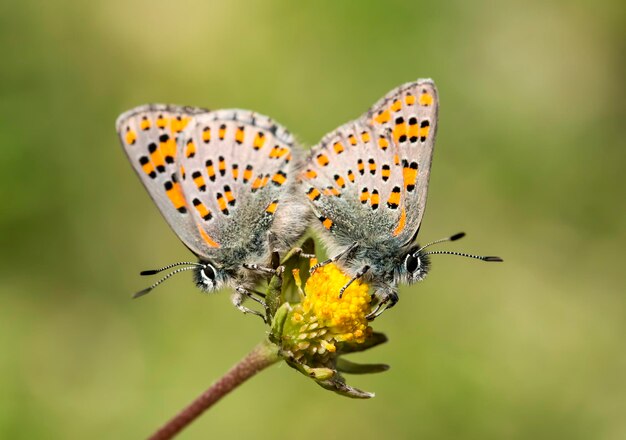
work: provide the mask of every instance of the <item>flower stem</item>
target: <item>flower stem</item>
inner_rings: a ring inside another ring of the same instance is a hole
[[[261,342],[251,352],[234,366],[222,377],[213,384],[190,404],[148,438],[152,440],[166,440],[172,438],[192,422],[205,411],[227,394],[258,372],[275,363],[279,360],[277,347],[268,342]]]

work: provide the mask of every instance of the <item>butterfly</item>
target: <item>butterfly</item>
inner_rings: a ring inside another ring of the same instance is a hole
[[[116,126],[122,145],[132,165],[165,219],[184,244],[197,256],[199,262],[180,262],[155,270],[144,271],[141,275],[151,275],[161,271],[178,267],[153,285],[137,293],[135,297],[142,296],[173,275],[182,271],[193,270],[195,282],[201,290],[209,292],[225,287],[234,288],[232,299],[235,306],[245,313],[262,314],[243,305],[244,298],[249,297],[263,304],[252,289],[265,274],[273,272],[269,266],[272,253],[288,250],[305,232],[308,208],[296,194],[295,165],[298,161],[294,149],[294,138],[287,130],[266,116],[239,109],[210,111],[200,108],[153,104],[137,107],[123,114],[117,119]]]
[[[503,261],[498,257],[477,256],[445,251],[426,251],[427,247],[445,241],[453,241],[463,237],[463,232],[421,247],[415,242],[424,212],[438,120],[438,96],[434,81],[422,79],[401,86],[391,91],[359,118],[342,126],[323,137],[320,143],[312,148],[300,176],[303,192],[319,222],[315,222],[321,238],[333,257],[311,269],[337,261],[352,278],[341,290],[339,296],[353,282],[361,278],[372,283],[377,304],[368,317],[373,319],[398,302],[397,286],[401,283],[409,284],[422,280],[430,268],[429,255],[439,253],[462,255],[487,261]]]

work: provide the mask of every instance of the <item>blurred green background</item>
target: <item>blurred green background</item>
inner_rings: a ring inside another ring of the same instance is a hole
[[[503,256],[506,263],[495,265],[441,256],[425,282],[401,290],[401,303],[375,323],[375,328],[388,334],[390,343],[352,358],[357,361],[390,363],[393,369],[384,374],[349,378],[352,385],[378,392],[372,401],[352,401],[321,389],[285,365],[274,366],[232,394],[183,433],[182,438],[422,438],[431,439],[626,438],[626,284],[623,253],[626,244],[625,163],[625,9],[623,1],[318,2],[98,1],[59,0],[51,2],[3,2],[0,6],[0,198],[0,438],[142,438],[208,386],[266,334],[260,320],[235,311],[226,292],[211,296],[199,294],[185,274],[140,301],[130,301],[130,294],[147,284],[137,271],[191,257],[161,217],[126,160],[113,129],[116,116],[127,109],[148,102],[248,108],[273,116],[311,146],[325,133],[360,114],[394,86],[421,77],[435,78],[441,95],[440,125],[427,211],[421,231],[421,242],[464,230],[469,237],[446,248]]]

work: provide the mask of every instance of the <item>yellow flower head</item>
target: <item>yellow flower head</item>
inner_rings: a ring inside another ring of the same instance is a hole
[[[314,254],[314,242],[310,239],[304,242],[301,248],[292,251],[284,258],[275,275],[270,281],[265,299],[270,329],[268,340],[270,346],[275,347],[277,356],[283,358],[288,365],[315,381],[321,387],[351,398],[372,398],[374,394],[347,385],[342,373],[355,374],[376,373],[386,371],[389,367],[384,364],[358,364],[345,359],[346,355],[364,351],[386,342],[388,338],[382,333],[373,331],[366,317],[371,313],[372,303],[368,284],[358,280],[353,281],[340,296],[340,291],[352,280],[337,265],[329,264],[319,267],[309,275],[309,265],[315,265],[317,259],[303,260],[302,253]],[[300,275],[307,278],[304,284]]]
[[[366,317],[370,310],[371,298],[368,285],[359,281],[354,282],[339,296],[340,289],[351,279],[334,264],[329,264],[317,269],[310,277],[302,289],[298,271],[294,270],[293,274],[300,291],[301,302],[294,305],[285,324],[283,335],[283,346],[296,359],[317,357],[317,364],[323,364],[323,358],[336,352],[338,343],[344,342],[358,344],[363,343],[372,332]]]

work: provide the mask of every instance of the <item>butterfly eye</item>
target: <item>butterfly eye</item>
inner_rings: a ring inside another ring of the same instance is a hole
[[[206,282],[210,284],[214,284],[215,283],[216,273],[215,269],[212,265],[207,263],[202,269],[201,272],[202,276]]]
[[[420,266],[420,262],[419,258],[411,254],[408,254],[405,260],[405,266],[408,272],[412,273],[416,271],[419,267]]]

